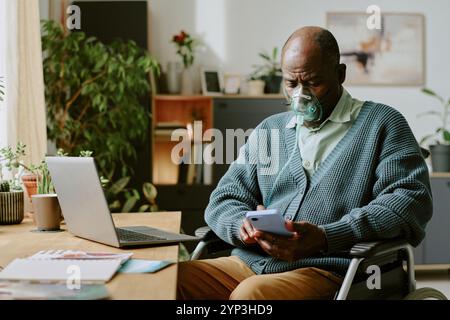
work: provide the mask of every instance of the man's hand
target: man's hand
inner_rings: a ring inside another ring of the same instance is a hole
[[[294,236],[290,237],[281,236],[259,230],[255,230],[254,234],[254,238],[265,252],[278,259],[289,261],[293,261],[312,256],[323,250],[327,250],[327,243],[324,231],[315,225],[305,221],[295,222],[291,221],[287,221],[286,226],[289,231],[294,232]]]
[[[247,218],[243,219],[243,224],[240,229],[240,236],[242,241],[246,244],[253,244],[257,243],[255,239],[254,240],[254,235],[256,231],[253,226]],[[258,205],[257,208],[258,211],[263,210],[266,208],[262,205]]]

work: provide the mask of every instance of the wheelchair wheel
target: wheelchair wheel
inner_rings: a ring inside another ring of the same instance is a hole
[[[410,293],[406,296],[405,295],[404,300],[448,300],[446,296],[444,294],[437,290],[432,288],[426,287],[425,288],[421,288],[414,291]]]

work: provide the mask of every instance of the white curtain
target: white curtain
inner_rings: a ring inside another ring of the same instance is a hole
[[[40,37],[39,0],[0,0],[0,76],[4,76],[5,94],[4,101],[0,107],[0,146],[10,145],[15,146],[18,141],[27,145],[27,155],[24,160],[28,164],[32,163],[37,164],[43,159],[47,148],[46,125],[46,112],[45,108],[41,42]]]

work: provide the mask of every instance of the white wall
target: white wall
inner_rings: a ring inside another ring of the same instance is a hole
[[[318,0],[198,0],[149,0],[151,8],[151,52],[157,57],[164,67],[168,61],[177,60],[174,47],[170,41],[173,35],[183,29],[202,39],[206,48],[198,54],[198,61],[205,66],[219,66],[226,72],[251,73],[252,64],[259,63],[257,53],[264,49],[269,50],[275,46],[281,47],[292,31],[301,26],[310,25],[326,26],[326,11],[352,11],[363,12],[371,4],[379,5],[382,11],[395,12],[421,13],[425,15],[426,71],[426,85],[446,97],[450,97],[450,0],[398,0],[394,1],[384,0],[348,0],[344,1]],[[406,117],[418,139],[432,131],[438,120],[434,118],[417,118],[417,114],[437,104],[420,92],[420,87],[346,87],[354,97],[364,100],[371,100],[385,103],[396,108]]]

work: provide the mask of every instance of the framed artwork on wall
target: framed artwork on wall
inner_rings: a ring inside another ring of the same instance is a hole
[[[327,27],[336,38],[340,48],[341,56],[341,62],[347,64],[347,74],[345,83],[349,85],[377,85],[400,86],[419,86],[425,84],[425,43],[424,18],[423,14],[405,13],[381,13],[380,29],[368,29],[367,20],[370,15],[365,13],[329,12],[327,16]]]

